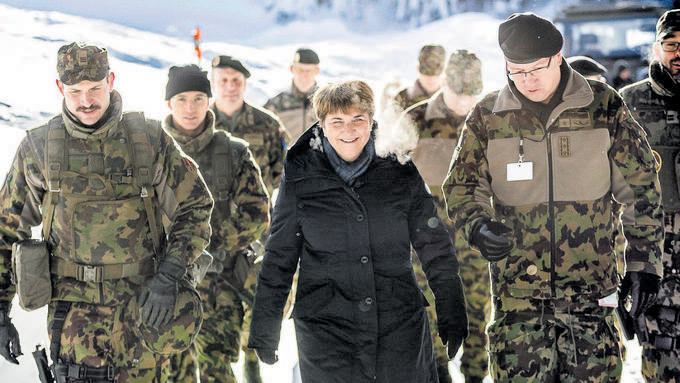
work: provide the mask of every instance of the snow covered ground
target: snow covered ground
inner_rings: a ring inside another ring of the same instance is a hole
[[[68,42],[82,40],[108,48],[112,70],[116,73],[116,88],[122,93],[125,110],[143,110],[151,117],[162,118],[169,112],[163,99],[168,66],[196,62],[190,29],[184,39],[138,30],[101,20],[94,20],[50,11],[31,11],[0,4],[0,139],[0,178],[6,172],[24,129],[44,123],[51,115],[60,111],[61,97],[55,85],[57,48]],[[294,23],[266,28],[254,21],[264,19],[247,9],[240,9],[235,14],[224,15],[224,28],[233,28],[235,36],[244,36],[242,43],[216,41],[205,35],[201,46],[205,57],[200,64],[207,70],[210,58],[218,54],[228,54],[241,57],[253,74],[247,83],[246,100],[258,106],[290,84],[289,66],[294,51],[302,45],[317,51],[321,59],[320,83],[341,79],[358,78],[367,80],[379,98],[385,84],[396,79],[403,84],[410,84],[416,77],[417,54],[423,44],[432,42],[441,44],[450,51],[463,48],[473,51],[482,59],[485,92],[496,89],[505,84],[504,64],[496,39],[498,20],[486,14],[476,13],[461,14],[411,31],[358,32],[333,19]],[[24,353],[19,367],[0,360],[0,382],[25,383],[37,381],[37,372],[30,354],[36,344],[47,343],[45,319],[46,309],[25,313],[15,303],[12,314],[20,334]],[[266,382],[290,383],[296,358],[295,341],[291,323],[286,321],[281,343],[280,360],[275,366],[263,366],[262,374]],[[642,382],[640,372],[640,349],[635,342],[627,342],[628,356],[624,370],[623,383]],[[455,382],[465,381],[457,372],[459,363],[456,359],[450,364]],[[185,1],[166,2],[174,6],[187,6]],[[153,17],[162,18],[164,9],[157,9]],[[100,8],[101,17],[106,17],[106,10]],[[201,8],[208,18],[211,10]],[[241,366],[235,365],[239,378]]]

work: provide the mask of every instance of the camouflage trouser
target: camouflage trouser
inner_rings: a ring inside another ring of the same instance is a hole
[[[240,349],[240,333],[243,321],[243,305],[232,290],[226,289],[219,292],[219,306],[215,308],[210,299],[204,299],[204,320],[200,331],[195,340],[193,350],[188,350],[180,354],[174,355],[171,362],[170,380],[174,382],[193,383],[197,382],[195,374],[197,364],[201,383],[211,382],[236,383],[236,379],[230,364],[238,361]]]
[[[144,347],[134,331],[135,321],[128,309],[128,305],[105,306],[78,302],[72,304],[65,320],[61,336],[59,358],[66,363],[81,364],[96,368],[112,365],[117,369],[117,383],[164,383],[168,380],[165,374],[168,358],[150,351]],[[51,340],[52,334],[51,326],[57,303],[53,301],[49,304],[48,313],[48,332]]]
[[[680,383],[680,349],[668,351],[657,350],[647,344],[643,345],[642,362],[642,373],[647,383],[657,382],[672,383]]]
[[[462,280],[465,293],[469,335],[463,343],[461,359],[461,372],[465,377],[467,382],[481,381],[488,375],[488,360],[487,347],[488,341],[485,330],[491,311],[490,282],[488,263],[478,251],[472,250],[460,231],[451,235],[460,265],[459,273]],[[433,330],[436,363],[438,367],[446,365],[448,358],[445,349],[437,335],[435,323],[434,305],[430,305],[427,310],[429,319]],[[456,230],[446,214],[446,207],[439,188],[431,187],[431,191],[437,204],[439,214],[450,234]],[[426,278],[421,268],[415,268],[418,281],[421,287],[426,286]],[[426,296],[430,302],[433,302],[432,292],[427,289]]]
[[[465,377],[467,382],[481,381],[488,373],[488,359],[487,348],[488,340],[485,331],[491,312],[490,281],[488,265],[488,261],[482,257],[480,253],[469,249],[465,250],[467,244],[461,235],[457,235],[455,241],[456,247],[460,264],[460,273],[465,291],[466,304],[469,326],[469,335],[463,343],[463,353],[461,357],[461,372]]]
[[[244,353],[244,367],[243,371],[245,383],[257,383],[261,381],[259,373],[259,360],[254,350],[247,347],[249,336],[250,325],[252,318],[252,307],[245,305],[244,323],[241,330],[242,346]],[[255,293],[257,281],[257,275],[261,267],[261,262],[256,262],[250,271],[247,280],[246,278],[245,288],[254,295]]]
[[[549,302],[542,302],[538,300],[503,298],[500,305],[497,299],[493,322],[488,327],[491,376],[494,382],[619,382],[623,365],[619,348],[619,336],[614,324],[613,308],[597,306],[597,303],[582,303],[577,306],[555,307]],[[504,311],[498,310],[499,305]]]

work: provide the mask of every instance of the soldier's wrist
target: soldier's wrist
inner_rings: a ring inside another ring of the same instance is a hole
[[[9,302],[0,302],[0,326],[4,326],[9,324],[11,323],[11,319],[9,316],[10,311],[11,307],[11,303]]]

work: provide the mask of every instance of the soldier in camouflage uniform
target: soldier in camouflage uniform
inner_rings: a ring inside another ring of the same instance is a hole
[[[194,343],[195,347],[176,356],[172,360],[173,373],[170,381],[190,383],[197,382],[196,369],[198,364],[201,382],[237,383],[231,367],[239,359],[238,348],[232,346],[240,342],[240,329],[243,321],[244,310],[241,298],[245,278],[253,260],[249,259],[247,249],[250,244],[259,239],[269,222],[268,196],[257,166],[246,142],[214,127],[214,113],[209,108],[209,99],[212,95],[207,74],[195,65],[170,67],[165,96],[172,114],[166,117],[164,128],[178,143],[184,152],[195,160],[215,200],[215,204],[211,218],[212,234],[208,252],[213,255],[213,262],[207,274],[198,287],[204,306],[204,320],[201,330]]]
[[[290,89],[282,92],[271,98],[267,101],[263,107],[275,113],[282,121],[286,129],[286,147],[292,146],[301,134],[317,120],[311,104],[311,98],[318,87],[316,82],[316,78],[320,72],[319,65],[320,61],[318,56],[313,50],[305,48],[301,48],[296,51],[293,62],[290,67],[290,70],[293,75],[292,83]]]
[[[10,280],[11,244],[28,242],[32,228],[42,223],[50,253],[52,294],[48,311],[49,331],[57,381],[80,382],[165,382],[166,355],[153,353],[144,347],[138,327],[161,328],[180,307],[175,305],[179,280],[208,243],[210,235],[209,221],[213,200],[194,163],[176,147],[173,139],[162,130],[159,121],[147,120],[137,113],[122,113],[122,97],[113,89],[114,73],[109,71],[107,50],[82,43],[70,43],[59,48],[57,61],[58,87],[64,98],[62,113],[52,118],[49,123],[28,131],[18,150],[0,193],[0,348],[0,354],[16,363],[18,336],[8,317],[10,303],[17,289]],[[131,157],[143,154],[128,144],[139,144],[139,134],[145,135],[150,167],[138,167]],[[144,175],[150,175],[149,189],[135,182]],[[161,226],[162,212],[170,223],[167,234]],[[150,195],[155,209],[144,209]],[[159,239],[159,249],[153,239]],[[141,116],[136,121],[131,115]],[[155,230],[160,236],[152,237]]]
[[[429,98],[442,86],[442,75],[446,61],[446,53],[444,48],[440,45],[433,44],[423,45],[420,51],[418,61],[418,68],[419,75],[412,86],[403,89],[398,92],[394,99],[394,107],[401,111],[416,103]]]
[[[283,169],[285,129],[278,118],[268,110],[253,106],[244,101],[243,97],[246,87],[246,82],[250,75],[249,70],[238,60],[230,56],[221,55],[214,58],[212,62],[212,72],[211,85],[214,96],[214,102],[211,109],[216,115],[215,128],[225,130],[234,136],[243,139],[247,142],[256,162],[260,167],[262,178],[269,194],[274,199],[274,189],[278,188]],[[261,381],[259,374],[259,362],[254,352],[244,346],[245,357],[244,372],[245,378],[248,383],[256,383]],[[256,262],[246,281],[245,287],[250,293],[254,294],[260,262]],[[245,329],[249,328],[250,307],[246,306],[243,337],[248,337]],[[233,349],[236,354],[241,343],[234,343]],[[264,241],[267,233],[262,236]],[[248,344],[245,338],[243,344]]]
[[[413,159],[436,201],[440,217],[451,234],[457,232],[448,217],[441,187],[447,173],[451,158],[466,116],[482,90],[482,80],[481,63],[475,54],[464,50],[457,50],[450,55],[445,71],[445,86],[430,98],[417,103],[406,109],[403,116],[413,123],[419,135],[418,144],[413,155]],[[458,256],[461,260],[460,273],[464,285],[469,323],[469,335],[464,342],[463,353],[461,359],[461,370],[467,382],[481,382],[488,373],[487,343],[485,329],[490,309],[488,262],[476,252],[472,250],[461,234],[452,236]],[[452,382],[448,369],[448,359],[443,345],[438,339],[434,344],[440,382]],[[428,288],[420,263],[413,262],[421,288],[427,289],[426,296],[432,299],[432,293]],[[435,324],[434,310],[431,305],[428,309],[431,325]]]
[[[662,15],[657,24],[657,39],[653,47],[654,57],[649,68],[649,78],[623,88],[619,91],[635,117],[645,130],[651,147],[658,153],[661,159],[659,178],[661,184],[664,215],[665,237],[663,260],[664,273],[656,304],[646,313],[646,321],[648,332],[648,342],[643,344],[642,373],[647,382],[680,382],[680,194],[678,181],[680,174],[677,166],[680,153],[680,68],[680,10],[671,10]]]
[[[467,117],[452,164],[452,169],[443,186],[450,214],[464,231],[465,238],[489,260],[494,316],[488,328],[491,376],[495,382],[618,382],[622,371],[618,332],[614,325],[614,309],[619,282],[614,254],[612,199],[624,205],[624,232],[629,244],[626,250],[627,271],[623,284],[632,285],[631,315],[638,317],[654,302],[663,270],[661,261],[663,233],[660,188],[653,154],[642,129],[634,120],[620,96],[604,83],[585,79],[570,68],[561,56],[563,37],[551,22],[532,13],[512,14],[499,26],[499,44],[506,58],[508,84],[479,101]]]
[[[246,87],[247,80],[250,76],[249,70],[238,60],[230,56],[218,56],[213,59],[211,84],[214,97],[214,102],[211,107],[216,117],[215,125],[217,129],[224,130],[230,133],[235,137],[241,138],[248,142],[256,162],[260,167],[263,180],[270,195],[274,189],[278,187],[283,167],[285,129],[278,117],[267,110],[253,106],[244,101],[243,97]]]

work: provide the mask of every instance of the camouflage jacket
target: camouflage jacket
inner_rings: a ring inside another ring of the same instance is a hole
[[[433,95],[427,92],[423,87],[418,79],[417,79],[411,87],[404,88],[398,92],[394,99],[394,104],[398,106],[400,110],[404,110],[414,104],[427,99]]]
[[[199,135],[194,137],[187,135],[175,128],[171,114],[165,120],[164,129],[177,141],[184,152],[195,160],[204,179],[213,196],[215,204],[211,217],[212,236],[208,250],[213,254],[221,250],[229,253],[245,249],[251,243],[258,239],[269,223],[269,207],[268,196],[257,165],[245,141],[231,136],[228,132],[214,129],[214,113],[209,109],[205,122],[207,126]],[[218,167],[215,162],[222,160],[220,152],[231,156],[224,168],[225,174],[217,174]],[[231,169],[226,168],[227,164],[231,164]]]
[[[83,265],[108,265],[134,262],[155,256],[149,222],[140,193],[140,187],[134,184],[132,175],[133,165],[127,142],[128,131],[121,122],[122,102],[119,93],[114,90],[111,94],[111,105],[102,125],[93,132],[87,131],[74,121],[67,110],[54,118],[65,128],[67,167],[62,173],[51,231],[47,239],[53,258]],[[151,147],[157,148],[152,161],[152,186],[155,195],[157,222],[161,223],[161,213],[171,221],[168,232],[159,229],[164,245],[164,256],[176,258],[180,264],[188,265],[196,259],[208,243],[210,235],[209,219],[213,202],[209,192],[194,163],[179,150],[170,136],[163,132],[158,122],[147,120],[148,135]],[[47,124],[28,131],[20,145],[0,193],[0,250],[3,261],[0,265],[0,300],[11,300],[15,292],[9,281],[8,259],[12,242],[31,238],[31,228],[41,224],[43,207],[49,191],[45,167],[47,135],[51,127]],[[95,282],[53,275],[53,299],[88,302],[108,305],[125,304],[145,278],[141,276]]]
[[[620,97],[612,88],[596,81],[587,81],[570,70],[562,100],[551,113],[546,127],[521,104],[510,85],[488,95],[475,106],[467,118],[454,159],[452,170],[443,186],[449,213],[464,230],[468,242],[473,228],[482,218],[498,220],[513,229],[515,246],[508,257],[490,265],[493,296],[550,299],[582,299],[590,301],[614,293],[618,284],[613,245],[613,228],[612,199],[625,204],[624,231],[629,244],[626,250],[627,269],[661,275],[662,215],[660,204],[660,188],[653,155],[642,129],[635,121]],[[518,163],[521,141],[523,141],[524,161],[533,163],[533,175],[508,182],[507,165]]]
[[[427,184],[431,186],[433,194],[439,192],[448,171],[451,158],[461,130],[465,120],[465,116],[456,115],[445,104],[443,93],[441,89],[430,98],[417,103],[406,109],[404,113],[414,125],[418,133],[419,140],[416,148],[412,156],[414,162]]]
[[[286,135],[286,147],[292,146],[301,134],[316,121],[316,116],[311,102],[312,96],[318,87],[316,83],[310,91],[303,93],[292,83],[290,90],[282,92],[268,100],[263,107],[275,113],[280,119],[285,127]]]
[[[279,184],[283,168],[284,150],[284,129],[279,119],[274,114],[267,110],[244,103],[235,120],[230,125],[230,118],[218,110],[214,104],[210,107],[216,115],[215,129],[225,130],[233,136],[244,139],[248,144],[261,171],[262,178],[270,194]]]
[[[664,278],[661,284],[657,298],[657,305],[661,307],[673,307],[677,311],[680,306],[680,253],[676,240],[680,234],[680,206],[678,184],[680,153],[680,88],[662,64],[655,61],[650,64],[650,77],[621,89],[620,93],[638,122],[643,126],[652,149],[658,153],[661,159],[659,174],[665,218],[666,244],[663,260],[664,268]],[[648,311],[647,319],[648,329],[653,333],[674,337],[680,337],[680,323],[675,319],[660,314],[658,307],[654,307]]]

